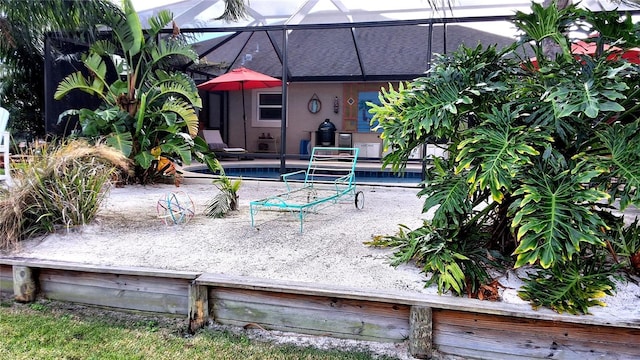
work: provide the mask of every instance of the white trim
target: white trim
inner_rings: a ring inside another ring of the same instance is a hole
[[[259,94],[272,93],[282,94],[282,87],[276,87],[272,88],[256,89],[252,90],[252,104],[253,104],[251,124],[254,127],[272,127],[277,128],[281,127],[281,119],[277,120],[259,120],[259,108],[260,110],[259,101]],[[287,127],[288,125],[288,118],[287,120]]]

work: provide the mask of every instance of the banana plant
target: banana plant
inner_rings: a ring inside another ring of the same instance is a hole
[[[93,138],[104,137],[107,143],[119,149],[136,163],[136,179],[140,182],[148,182],[152,177],[154,160],[158,158],[150,150],[160,147],[163,157],[177,159],[182,163],[190,163],[194,156],[214,170],[218,166],[214,156],[207,151],[207,147],[203,140],[197,137],[198,121],[196,110],[202,106],[195,82],[186,74],[172,70],[176,64],[197,60],[197,55],[189,45],[175,33],[171,36],[160,34],[161,30],[172,23],[172,14],[164,9],[149,20],[150,29],[143,31],[139,18],[130,0],[122,0],[125,17],[111,16],[108,25],[112,30],[110,38],[95,41],[81,60],[87,70],[70,74],[60,83],[54,95],[55,99],[61,99],[73,91],[79,90],[99,97],[104,105],[98,109],[74,109],[66,111],[60,117],[60,121],[68,116],[78,116],[82,135]]]

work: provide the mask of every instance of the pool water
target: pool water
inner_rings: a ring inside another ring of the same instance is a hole
[[[401,176],[388,171],[376,171],[356,170],[355,177],[356,183],[391,183],[418,184],[421,180],[421,173],[407,171]],[[225,167],[225,172],[227,176],[234,177],[254,178],[265,179],[279,179],[280,175],[279,168],[253,167],[254,168],[244,167]],[[210,174],[207,168],[189,170],[198,173]],[[289,179],[300,180],[304,180],[304,173],[290,177]],[[306,170],[306,168],[287,168],[287,172],[293,172],[301,170]]]

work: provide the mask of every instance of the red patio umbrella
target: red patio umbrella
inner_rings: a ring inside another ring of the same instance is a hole
[[[282,86],[282,81],[276,78],[242,67],[231,70],[232,71],[205,82],[201,84],[197,85],[198,89],[208,91],[242,91],[243,122],[244,130],[244,147],[246,148],[247,144],[246,133],[246,119],[245,102],[244,89],[256,89]]]
[[[640,48],[634,48],[623,50],[621,48],[605,44],[602,51],[608,52],[607,60],[617,60],[621,58],[635,64],[640,64]],[[575,55],[585,55],[594,56],[597,50],[597,46],[595,42],[589,42],[581,40],[571,44],[571,52]],[[530,59],[533,69],[537,70],[539,66],[536,57]]]

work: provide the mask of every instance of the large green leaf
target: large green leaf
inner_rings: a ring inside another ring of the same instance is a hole
[[[516,267],[528,264],[538,263],[544,268],[548,268],[558,262],[569,260],[581,249],[581,243],[603,245],[601,238],[601,229],[608,227],[601,218],[591,208],[609,197],[607,193],[585,186],[601,172],[593,170],[573,172],[566,170],[556,174],[545,171],[544,165],[535,166],[523,181],[523,185],[515,191],[513,195],[522,197],[512,204],[513,219],[512,226],[517,235],[518,246],[514,252],[517,256]]]
[[[597,251],[587,256],[585,252],[569,261],[558,263],[547,269],[537,269],[536,273],[531,273],[518,293],[521,298],[528,301],[536,308],[543,306],[553,309],[559,313],[582,314],[589,314],[589,307],[596,306],[606,306],[604,299],[606,295],[615,295],[615,285],[614,281],[616,266],[602,265],[606,259],[602,251]]]
[[[90,73],[90,77],[93,78],[92,84],[92,88],[96,89],[97,92],[102,93],[107,83],[106,77],[107,73],[107,66],[105,62],[102,57],[96,54],[88,54],[83,60],[84,65],[88,69]]]
[[[131,1],[132,0],[122,0],[124,12],[125,14],[127,27],[119,29],[113,29],[117,32],[118,31],[126,32],[127,36],[120,40],[126,40],[123,43],[125,52],[127,52],[129,58],[137,55],[140,51],[144,43],[144,37],[141,22]]]
[[[391,85],[388,91],[383,89],[380,96],[380,106],[369,102],[373,116],[370,124],[377,124],[376,130],[382,129],[383,148],[393,151],[384,158],[384,166],[391,164],[394,170],[403,170],[403,164],[417,146],[438,139],[445,139],[452,143],[456,143],[459,136],[459,130],[469,125],[489,104],[495,103],[496,99],[503,99],[509,94],[504,78],[507,74],[504,70],[504,65],[510,61],[507,55],[510,47],[498,52],[494,46],[485,48],[479,46],[473,49],[462,47],[450,57],[437,56],[433,66],[426,77],[421,77],[407,84],[400,83],[397,92]]]
[[[469,185],[464,175],[459,175],[443,172],[428,172],[428,178],[425,182],[425,188],[418,195],[425,198],[423,209],[424,214],[436,206],[432,221],[433,226],[437,228],[453,228],[460,227],[462,223],[461,219],[468,217],[472,210],[472,205],[469,195]]]
[[[152,164],[153,160],[156,160],[156,157],[153,156],[150,152],[151,151],[142,151],[137,154],[134,158],[134,159],[138,165],[139,164],[145,170],[150,168]]]
[[[543,49],[543,40],[550,39],[560,47],[562,56],[566,59],[570,59],[572,56],[569,44],[565,35],[568,31],[571,24],[570,20],[578,18],[579,14],[575,6],[570,6],[563,9],[559,9],[555,6],[544,6],[538,3],[532,2],[531,13],[517,12],[514,22],[519,29],[524,33],[520,42],[525,43],[533,40],[533,49],[539,63],[543,63],[546,61],[554,61],[557,59],[547,59],[546,55]]]
[[[128,132],[115,132],[106,138],[106,143],[111,146],[121,151],[127,158],[131,154],[133,147],[132,135]]]
[[[192,159],[191,152],[191,146],[178,134],[167,140],[162,144],[160,146],[163,154],[167,155],[172,158],[179,157],[183,164],[190,164]]]
[[[624,210],[631,204],[640,204],[640,166],[640,124],[637,120],[636,122],[624,125],[622,124],[613,124],[602,129],[597,135],[598,142],[593,145],[595,152],[600,155],[597,158],[597,162],[602,170],[608,172],[608,175],[615,180],[608,189],[611,196],[611,201],[618,199],[620,202],[620,210]],[[608,185],[604,183],[601,185]]]
[[[602,79],[597,80],[593,79],[589,79],[582,83],[572,82],[563,82],[552,90],[549,94],[547,101],[551,102],[557,106],[562,106],[561,110],[557,112],[557,117],[565,117],[573,114],[577,112],[582,112],[588,117],[592,119],[598,117],[600,111],[614,112],[618,112],[626,110],[621,105],[610,99],[621,99],[625,97],[622,94],[617,83],[612,84],[608,84]]]
[[[460,172],[470,169],[468,177],[471,192],[489,190],[493,200],[499,203],[503,201],[505,195],[513,192],[513,183],[521,172],[525,171],[525,166],[532,164],[531,158],[539,155],[537,148],[541,148],[544,143],[553,139],[539,130],[517,125],[518,113],[510,110],[506,105],[499,109],[494,109],[492,113],[486,115],[487,119],[480,126],[469,129],[465,140],[461,141],[458,148],[456,172]]]

